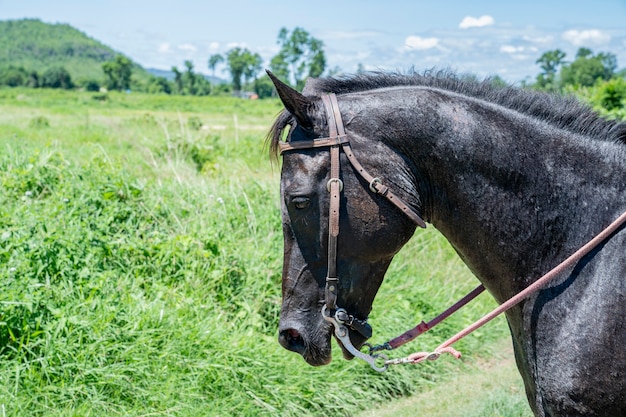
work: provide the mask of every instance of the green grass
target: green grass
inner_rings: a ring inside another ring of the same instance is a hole
[[[279,168],[270,164],[264,144],[264,135],[281,106],[273,101],[111,94],[104,102],[82,92],[0,89],[0,416],[291,416],[354,415],[367,407],[430,388],[469,368],[462,363],[491,355],[489,345],[508,336],[504,320],[498,320],[455,346],[465,354],[461,363],[448,358],[418,366],[397,367],[379,375],[362,362],[342,360],[340,353],[329,367],[314,368],[279,346],[276,339],[280,297],[282,241],[278,188]],[[374,342],[381,342],[442,311],[477,283],[436,230],[420,230],[393,263],[374,306],[371,321],[375,329]],[[491,297],[483,295],[480,300],[393,356],[431,348],[493,307]]]

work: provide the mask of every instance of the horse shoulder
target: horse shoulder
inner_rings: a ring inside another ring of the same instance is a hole
[[[626,231],[622,230],[600,248],[581,260],[564,281],[543,291],[534,302],[527,323],[532,331],[528,346],[532,351],[530,360],[534,370],[536,405],[548,415],[626,416],[626,324],[626,259],[623,255],[626,248]]]

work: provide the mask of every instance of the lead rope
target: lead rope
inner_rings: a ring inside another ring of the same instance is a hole
[[[445,353],[450,354],[456,358],[460,358],[461,354],[452,347],[452,345],[484,325],[496,317],[515,306],[531,295],[537,292],[552,280],[579,261],[592,250],[616,231],[626,222],[626,211],[602,231],[569,257],[525,289],[474,323],[447,340],[431,352],[416,352],[404,358],[388,360],[385,362],[385,366],[405,363],[419,363],[428,360],[435,360]]]

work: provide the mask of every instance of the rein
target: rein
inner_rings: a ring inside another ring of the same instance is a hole
[[[414,339],[421,334],[429,330],[486,290],[481,284],[458,302],[428,323],[422,322],[414,328],[378,346],[364,345],[369,347],[369,353],[360,352],[350,341],[348,327],[369,339],[372,334],[372,329],[365,319],[358,319],[337,305],[339,278],[337,271],[337,246],[339,230],[340,195],[343,190],[343,183],[340,177],[340,151],[344,152],[348,160],[358,174],[368,183],[371,191],[384,197],[403,212],[420,227],[425,228],[426,224],[420,216],[383,184],[380,178],[374,177],[367,172],[355,157],[345,131],[335,94],[329,93],[321,96],[326,113],[329,127],[329,137],[305,141],[279,142],[280,153],[316,148],[329,148],[331,163],[330,178],[326,186],[330,194],[329,215],[328,260],[327,275],[325,285],[325,297],[322,313],[324,319],[333,325],[335,336],[352,355],[368,362],[373,369],[380,372],[386,370],[389,365],[412,363],[438,359],[443,353],[448,353],[459,359],[461,355],[452,345],[538,291],[559,275],[579,261],[599,244],[616,231],[626,222],[626,213],[624,213],[577,251],[525,289],[474,323],[444,342],[431,352],[416,352],[404,358],[390,360],[383,354],[375,352],[383,350],[392,350]]]

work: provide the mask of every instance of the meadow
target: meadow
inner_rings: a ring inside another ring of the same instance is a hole
[[[282,244],[278,181],[280,164],[270,162],[264,136],[281,107],[277,100],[248,101],[229,97],[194,97],[22,89],[0,89],[0,416],[352,416],[410,395],[426,393],[461,374],[472,375],[508,339],[506,322],[500,318],[456,345],[464,355],[460,362],[447,358],[417,366],[399,366],[379,375],[362,362],[343,360],[335,344],[335,359],[328,367],[310,368],[300,357],[281,348],[277,342]],[[419,230],[393,262],[372,310],[373,342],[382,342],[423,320],[432,318],[478,284],[437,230]],[[431,348],[494,307],[493,299],[485,295],[415,342],[392,353],[393,358]],[[459,405],[465,415],[521,416],[530,414],[519,389],[492,396],[482,394],[480,405]]]

